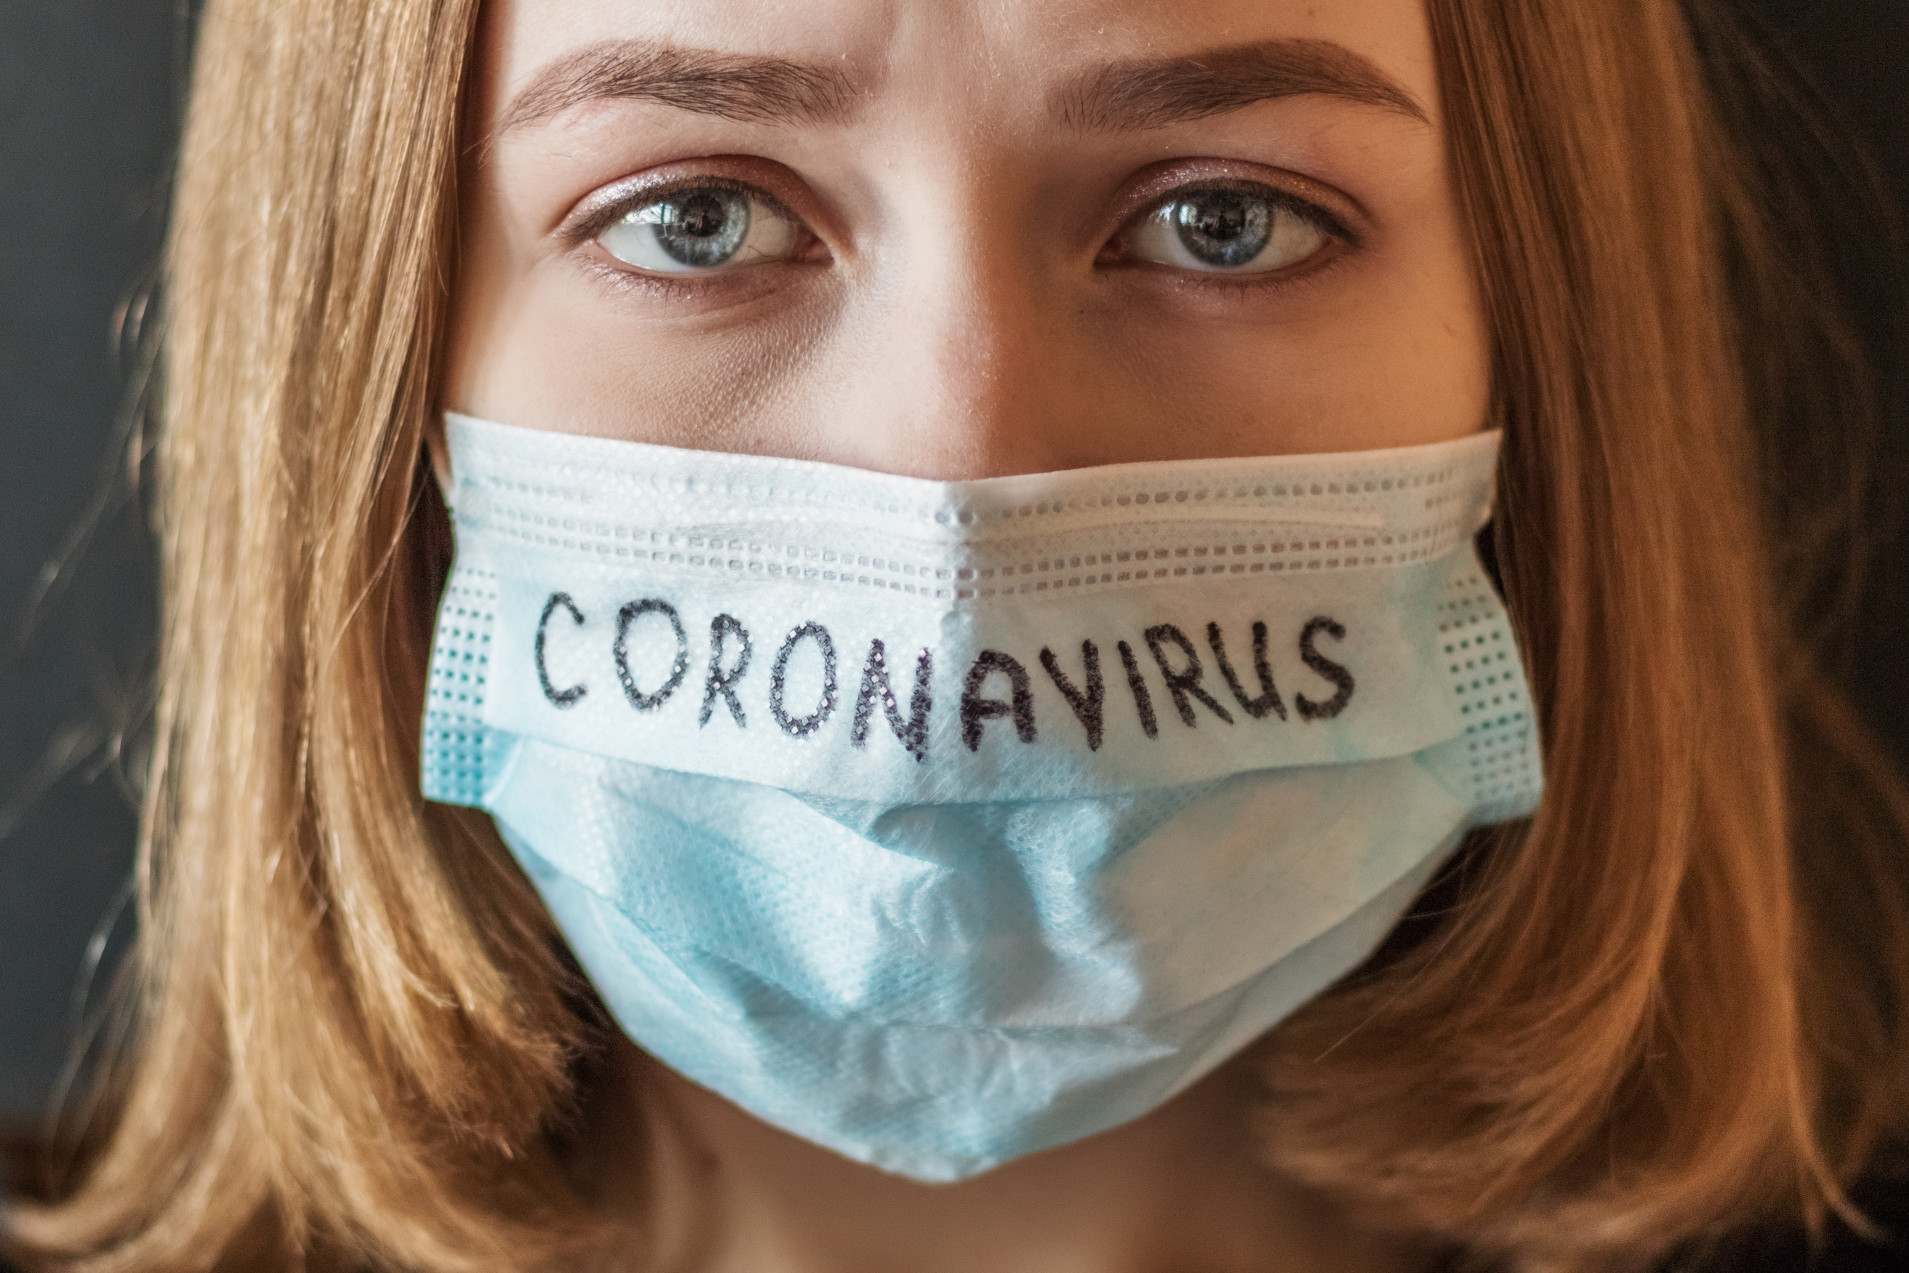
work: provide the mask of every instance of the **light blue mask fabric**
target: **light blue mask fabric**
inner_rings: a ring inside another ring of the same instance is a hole
[[[954,1180],[1136,1118],[1180,1091],[1365,959],[1468,830],[1531,812],[1541,787],[1535,723],[1508,620],[1476,557],[1472,538],[1489,514],[1496,434],[1386,452],[1128,465],[944,484],[795,461],[702,453],[449,418],[457,557],[438,620],[424,733],[425,795],[489,810],[620,1026],[664,1063],[772,1123],[850,1157],[922,1180]]]

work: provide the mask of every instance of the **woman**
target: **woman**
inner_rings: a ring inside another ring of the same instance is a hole
[[[561,3],[214,4],[205,15],[171,251],[164,463],[169,632],[145,867],[142,1036],[102,1150],[69,1201],[15,1218],[21,1250],[57,1268],[599,1268],[1635,1268],[1767,1223],[1861,1221],[1846,1192],[1902,1127],[1909,926],[1899,853],[1909,805],[1837,696],[1815,677],[1777,584],[1790,527],[1765,521],[1755,463],[1760,376],[1787,349],[1785,267],[1699,71],[1696,39],[1723,29],[1664,0],[1011,5]],[[1496,475],[1490,554],[1504,607],[1471,556]]]

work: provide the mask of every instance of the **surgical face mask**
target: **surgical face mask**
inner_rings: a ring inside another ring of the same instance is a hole
[[[507,427],[449,418],[457,555],[437,627],[424,732],[423,786],[429,798],[488,809],[615,1018],[635,1042],[678,1071],[775,1125],[853,1158],[922,1180],[950,1180],[1117,1125],[1161,1104],[1363,961],[1469,829],[1530,813],[1541,789],[1534,719],[1511,630],[1472,545],[1488,514],[1497,436],[1357,454],[1144,463],[950,484],[765,457],[707,453]]]

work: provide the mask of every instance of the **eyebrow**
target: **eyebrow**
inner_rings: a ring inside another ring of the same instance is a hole
[[[813,65],[774,57],[730,54],[641,41],[606,41],[582,48],[543,67],[512,99],[500,119],[495,135],[540,122],[578,105],[598,100],[635,99],[742,122],[774,124],[840,123],[854,113],[865,95],[840,68]]]
[[[1133,131],[1163,127],[1235,111],[1261,101],[1310,94],[1324,94],[1401,113],[1421,122],[1431,122],[1422,104],[1365,57],[1334,42],[1312,39],[1279,39],[1234,46],[1179,57],[1120,61],[1092,70],[1061,86],[1050,98],[1050,109],[1067,125],[1085,131]]]

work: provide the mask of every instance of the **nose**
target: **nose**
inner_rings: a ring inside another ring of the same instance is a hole
[[[1001,200],[979,189],[969,197],[937,201],[891,251],[868,267],[877,275],[855,320],[844,324],[832,374],[844,377],[827,396],[842,406],[830,429],[833,458],[860,467],[944,481],[1047,471],[1094,462],[1076,454],[1070,438],[1084,408],[1082,332],[1066,315],[1068,286],[1026,236],[1013,234],[1017,218],[1002,216]]]

